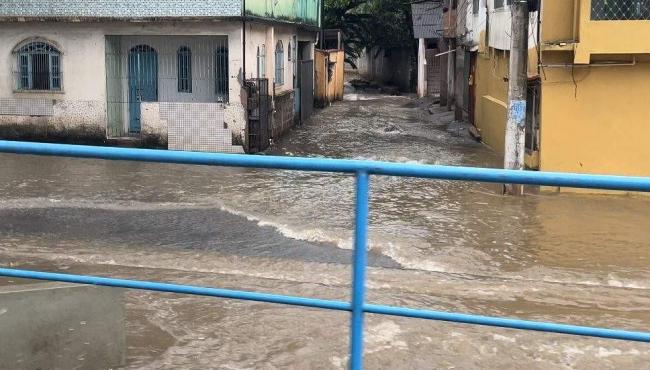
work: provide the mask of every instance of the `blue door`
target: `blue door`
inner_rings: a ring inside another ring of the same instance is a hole
[[[147,45],[139,45],[132,48],[129,52],[128,62],[129,100],[129,133],[139,133],[141,129],[141,102],[154,102],[158,100],[158,93],[157,78],[158,72],[157,53],[154,49]]]

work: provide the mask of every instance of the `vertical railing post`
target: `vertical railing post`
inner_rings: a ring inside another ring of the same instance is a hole
[[[355,231],[353,258],[352,297],[352,309],[350,333],[350,370],[359,370],[363,369],[363,352],[364,312],[363,308],[365,299],[365,288],[367,257],[367,237],[369,205],[369,174],[364,171],[358,171],[356,177]]]

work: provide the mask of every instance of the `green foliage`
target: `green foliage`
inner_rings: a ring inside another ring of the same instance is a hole
[[[414,43],[411,22],[411,8],[409,0],[325,0],[324,5],[323,23],[325,28],[341,29],[344,34],[346,61],[354,65],[354,61],[365,48],[369,49],[376,47],[383,49],[394,47],[411,47]]]

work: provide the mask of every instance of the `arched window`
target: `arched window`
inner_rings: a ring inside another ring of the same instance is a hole
[[[177,51],[177,64],[178,92],[191,93],[192,91],[192,53],[189,47],[183,46]]]
[[[276,43],[275,58],[275,83],[278,85],[282,85],[284,82],[284,51],[282,42],[281,40]]]
[[[17,86],[18,90],[61,90],[61,53],[56,47],[44,41],[34,41],[26,44],[13,51],[17,56],[17,64],[18,68],[17,75]]]

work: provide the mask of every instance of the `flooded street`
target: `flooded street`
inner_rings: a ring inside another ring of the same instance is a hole
[[[0,265],[21,268],[122,277],[343,300],[349,299],[354,179],[346,175],[4,155],[0,155]],[[650,198],[640,196],[560,195],[534,192],[522,198],[501,196],[496,185],[372,176],[368,300],[375,303],[645,331],[650,327]],[[348,314],[257,303],[135,291],[126,292],[128,368],[252,369],[345,369],[348,350]],[[366,367],[370,369],[496,368],[577,368],[581,369],[650,368],[650,345],[369,315],[367,320]],[[316,114],[309,124],[292,131],[268,152],[277,155],[366,159],[416,163],[499,167],[502,159],[486,147],[467,138],[466,128],[452,122],[453,115],[441,110],[431,115],[407,97],[352,96]]]

